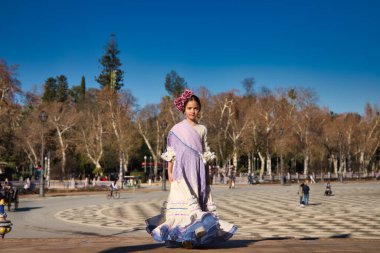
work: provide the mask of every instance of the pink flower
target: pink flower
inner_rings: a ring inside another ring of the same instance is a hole
[[[190,99],[193,94],[192,90],[186,89],[181,96],[176,99],[175,99],[174,103],[177,109],[183,112],[185,108],[184,107],[187,100]]]

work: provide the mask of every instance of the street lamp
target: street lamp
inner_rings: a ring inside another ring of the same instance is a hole
[[[40,190],[39,195],[40,197],[44,197],[44,125],[47,120],[48,116],[46,112],[45,111],[41,111],[40,115],[39,113],[39,117],[41,124],[41,164],[40,182]]]
[[[165,130],[168,124],[167,123],[164,119],[161,123],[162,135],[163,140],[162,143],[163,147],[162,149],[162,153],[164,153],[165,149]],[[162,176],[163,174],[162,186],[162,190],[165,191],[166,191],[166,177],[165,160],[163,160],[163,164],[162,165],[163,171]]]
[[[146,174],[146,163],[147,157],[145,154],[144,159],[144,174]]]

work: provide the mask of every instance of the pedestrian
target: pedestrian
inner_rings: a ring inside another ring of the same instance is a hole
[[[207,131],[206,127],[198,123],[198,118],[201,107],[200,99],[190,90],[185,90],[183,94],[178,98],[174,102],[176,106],[184,115],[185,119],[172,127],[168,134],[167,141],[167,150],[161,157],[168,162],[168,177],[171,184],[170,192],[165,206],[163,206],[161,214],[146,220],[147,230],[156,241],[165,243],[170,246],[176,246],[181,245],[186,248],[196,247],[210,243],[227,240],[234,234],[237,228],[232,224],[220,220],[216,213],[216,207],[212,199],[210,186],[207,184],[205,164],[216,157],[210,150],[207,143]]]
[[[229,178],[229,189],[233,188],[232,189],[236,188],[235,187],[236,181],[236,172],[233,166],[231,169],[231,172]]]
[[[302,208],[304,206],[304,202],[303,195],[304,195],[303,193],[303,189],[304,183],[301,183],[299,186],[298,192],[299,198],[299,203]]]
[[[309,197],[310,187],[308,185],[308,180],[305,180],[304,184],[303,185],[303,198],[304,204],[305,206],[309,205]]]
[[[223,184],[224,184],[224,176],[222,172],[220,172],[220,183]]]
[[[252,173],[249,173],[248,178],[248,184],[252,184],[253,186],[254,182],[254,177]]]
[[[328,181],[326,187],[325,192],[325,196],[331,196],[332,195],[332,191],[330,181]]]

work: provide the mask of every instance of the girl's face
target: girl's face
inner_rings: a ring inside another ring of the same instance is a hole
[[[196,122],[197,120],[198,114],[200,110],[198,103],[195,101],[189,101],[186,105],[184,114],[187,119],[193,122]]]

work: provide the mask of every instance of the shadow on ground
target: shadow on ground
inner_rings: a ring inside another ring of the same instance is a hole
[[[211,249],[218,250],[230,250],[240,248],[247,248],[250,244],[261,241],[274,240],[280,240],[295,239],[290,237],[276,237],[274,238],[268,238],[256,240],[243,239],[237,240],[230,240],[226,242],[200,247],[194,250],[213,250]],[[101,253],[116,253],[142,251],[150,251],[156,249],[161,249],[163,248],[168,251],[173,250],[173,252],[178,251],[178,247],[167,247],[163,244],[157,243],[152,244],[136,245],[132,246],[118,247],[108,249],[100,252]]]
[[[13,211],[16,212],[26,212],[30,211],[34,209],[39,209],[43,207],[23,207],[19,208],[21,207],[17,208],[17,209]]]
[[[292,240],[296,239],[293,237],[268,237],[270,238],[255,239],[257,240],[247,239],[243,239],[231,240],[221,243],[205,246],[200,247],[193,250],[219,250],[223,251],[226,250],[230,250],[244,248],[248,248],[252,244],[260,242],[269,241],[273,241]],[[103,253],[115,253],[130,252],[151,251],[153,250],[161,252],[169,252],[171,251],[176,252],[180,249],[177,247],[168,247],[163,244],[157,243],[152,243],[148,244],[135,245],[131,246],[119,247],[110,248],[100,252]],[[342,239],[346,238],[350,238],[352,236],[349,234],[337,234],[328,238]],[[306,237],[302,238],[297,239],[303,241],[312,240],[318,240],[323,239],[318,237]]]

